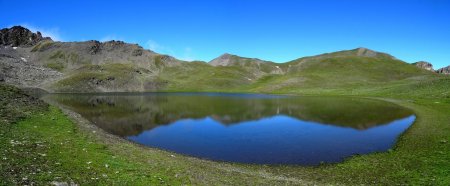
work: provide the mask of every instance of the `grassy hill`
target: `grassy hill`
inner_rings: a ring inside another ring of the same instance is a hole
[[[51,90],[59,92],[111,92],[134,91],[179,91],[202,92],[258,92],[271,93],[332,94],[373,94],[391,92],[397,92],[407,94],[408,90],[420,91],[425,97],[431,86],[435,87],[431,94],[440,97],[449,97],[449,76],[440,75],[404,62],[386,54],[359,48],[357,49],[337,52],[302,58],[285,63],[280,64],[268,62],[255,61],[251,58],[240,58],[236,56],[231,56],[232,62],[225,65],[213,65],[203,62],[181,62],[176,65],[163,65],[146,67],[132,63],[110,63],[98,65],[85,65],[77,69],[66,72],[65,78],[49,86]],[[278,69],[278,71],[272,71],[266,69]]]
[[[254,86],[250,87],[253,90],[267,92],[296,92],[294,90],[323,88],[326,89],[353,89],[361,87],[372,86],[389,83],[413,77],[426,76],[436,76],[436,74],[416,67],[399,60],[382,56],[376,57],[372,57],[353,55],[345,55],[335,56],[337,53],[332,53],[325,56],[305,58],[298,59],[282,65],[288,66],[288,72],[284,75],[274,75],[265,77],[257,81]],[[356,50],[349,50],[351,52]]]
[[[448,76],[440,75],[417,67],[397,59],[387,54],[377,52],[361,48],[352,50],[342,51],[315,56],[300,58],[283,64],[269,63],[265,65],[279,66],[283,72],[278,74],[266,73],[260,77],[253,74],[254,68],[243,68],[244,65],[256,64],[250,61],[235,61],[225,66],[212,66],[201,62],[187,63],[180,66],[166,68],[157,76],[169,85],[161,89],[165,91],[191,91],[254,92],[277,93],[324,94],[373,94],[391,92],[407,93],[412,90],[421,91],[421,95],[427,96],[427,90],[435,96],[446,97],[450,95],[449,90],[450,80]],[[433,86],[432,92],[429,86]]]

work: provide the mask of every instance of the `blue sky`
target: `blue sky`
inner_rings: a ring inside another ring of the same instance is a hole
[[[248,57],[256,57],[277,62],[284,62],[305,56],[360,47],[364,47],[388,53],[408,62],[423,60],[433,63],[436,69],[450,64],[450,1],[440,0],[342,0],[338,1],[324,0],[309,1],[267,0],[229,0],[191,1],[187,0],[133,1],[92,1],[72,0],[60,1],[54,0],[24,1],[0,0],[0,27],[8,27],[14,25],[21,25],[40,31],[61,41],[100,40],[122,40],[132,43],[137,43],[146,48],[187,60],[201,60],[208,61],[226,52]]]

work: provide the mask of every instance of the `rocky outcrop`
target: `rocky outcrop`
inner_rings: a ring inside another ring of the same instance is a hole
[[[88,49],[89,49],[89,53],[93,55],[98,53],[100,51],[101,43],[99,41],[91,40],[92,41],[88,41],[89,45],[90,45]]]
[[[450,66],[446,66],[448,67],[439,68],[441,69],[436,70],[437,73],[442,74],[449,75],[450,73]]]
[[[9,28],[5,28],[1,30],[0,31],[0,45],[10,46],[15,47],[21,46],[26,47],[32,46],[43,40],[51,40],[51,38],[47,37],[43,37],[41,33],[40,32],[34,33],[27,29],[21,26],[16,26]]]
[[[416,62],[412,64],[416,66],[419,68],[426,69],[424,70],[434,71],[433,69],[433,65],[431,63],[424,61],[418,61],[420,62]]]
[[[90,54],[94,55],[99,53],[102,51],[108,52],[120,50],[132,50],[132,56],[140,56],[142,55],[144,50],[141,46],[134,44],[129,44],[122,41],[110,40],[112,41],[101,42],[94,40],[92,40],[87,42],[89,45],[88,49]]]
[[[122,41],[110,40],[112,41],[107,41],[102,43],[102,49],[104,50],[111,51],[122,48],[126,45],[131,45],[133,44],[128,44]]]

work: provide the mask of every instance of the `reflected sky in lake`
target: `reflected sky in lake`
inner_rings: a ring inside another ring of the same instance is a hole
[[[336,97],[318,97],[308,96],[304,97],[242,94],[206,93],[162,93],[122,94],[59,94],[47,95],[44,99],[51,103],[60,104],[79,113],[84,117],[106,131],[143,145],[149,146],[207,159],[222,161],[263,164],[285,164],[316,165],[322,162],[339,162],[352,155],[386,151],[394,145],[397,139],[415,120],[414,114],[409,110],[388,102],[369,99]]]

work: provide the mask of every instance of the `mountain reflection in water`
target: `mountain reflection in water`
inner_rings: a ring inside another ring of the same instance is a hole
[[[48,101],[63,105],[80,114],[107,132],[123,137],[141,144],[204,158],[216,160],[250,163],[271,164],[292,164],[313,165],[323,162],[338,162],[354,154],[362,154],[389,149],[395,142],[397,137],[414,122],[415,117],[411,111],[391,103],[369,99],[339,97],[285,96],[242,94],[200,93],[161,93],[127,94],[52,94],[43,98]]]

